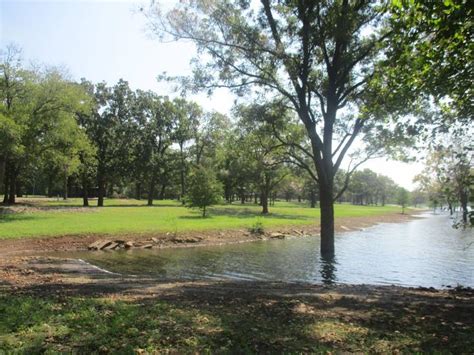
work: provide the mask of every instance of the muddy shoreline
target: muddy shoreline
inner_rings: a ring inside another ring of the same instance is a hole
[[[10,256],[20,256],[41,254],[45,252],[49,253],[57,251],[78,251],[87,250],[89,245],[99,240],[107,240],[122,239],[138,243],[149,243],[154,237],[156,246],[160,248],[193,246],[202,245],[219,245],[260,240],[271,237],[271,233],[279,233],[287,235],[317,235],[320,231],[319,225],[291,225],[265,229],[265,235],[256,235],[251,233],[246,229],[212,230],[179,232],[177,235],[171,232],[132,233],[108,234],[92,234],[70,235],[47,237],[29,237],[18,239],[6,239],[0,240],[0,258],[6,258]],[[417,218],[413,215],[421,212],[417,211],[410,214],[395,213],[377,216],[337,218],[335,226],[336,233],[340,233],[361,230],[380,223],[402,223]]]
[[[277,233],[298,236],[319,234],[319,227],[311,225],[305,226],[300,225],[275,228],[266,230],[264,235],[256,235],[242,229],[225,231],[221,230],[188,232],[175,235],[171,233],[131,234],[115,236],[105,235],[80,235],[38,238],[29,238],[0,241],[0,285],[18,289],[42,285],[65,284],[72,282],[74,284],[81,283],[93,285],[100,290],[100,284],[104,283],[104,279],[112,277],[114,285],[121,282],[127,284],[128,281],[121,276],[99,271],[93,266],[81,261],[54,256],[54,252],[77,251],[87,250],[89,245],[99,240],[119,238],[143,244],[149,243],[154,238],[154,248],[177,248],[241,243],[272,239],[271,235]],[[374,217],[362,217],[340,218],[336,224],[336,231],[340,233],[363,229],[379,223],[403,223],[417,217],[407,214],[388,214]],[[139,282],[143,283],[147,281],[142,278]]]

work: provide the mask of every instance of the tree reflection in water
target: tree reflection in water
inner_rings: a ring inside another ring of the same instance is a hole
[[[324,284],[331,285],[329,284],[334,284],[336,280],[337,262],[334,254],[330,255],[321,255],[320,269],[321,279]]]

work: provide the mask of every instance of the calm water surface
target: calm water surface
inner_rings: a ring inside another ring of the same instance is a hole
[[[284,240],[267,241],[220,246],[173,249],[106,252],[71,253],[66,256],[80,258],[107,270],[127,275],[143,275],[166,279],[211,279],[262,280],[319,283],[388,284],[408,286],[442,287],[460,285],[474,287],[474,243],[474,230],[456,230],[451,227],[452,222],[447,215],[424,214],[423,218],[400,224],[382,224],[360,231],[341,234],[336,236],[336,257],[328,260],[322,259],[319,253],[319,237],[297,237]]]

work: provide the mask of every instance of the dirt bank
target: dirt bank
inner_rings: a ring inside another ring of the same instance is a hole
[[[43,252],[86,250],[90,244],[96,241],[117,238],[144,244],[153,241],[154,247],[180,247],[202,245],[210,245],[254,241],[269,238],[274,232],[288,235],[317,235],[320,231],[319,226],[313,225],[285,226],[265,229],[266,235],[253,235],[248,230],[242,229],[195,231],[181,232],[177,235],[169,232],[139,233],[131,233],[115,235],[99,234],[70,235],[50,237],[31,237],[15,239],[0,240],[0,257],[4,258],[8,256],[33,255]],[[393,213],[384,215],[375,216],[353,217],[338,218],[335,226],[336,232],[340,233],[363,229],[379,223],[399,223],[406,222],[414,218],[413,215]]]
[[[95,241],[109,239],[117,239],[117,236],[101,235],[71,235],[65,236],[42,238],[29,238],[0,241],[0,284],[9,285],[13,287],[22,287],[34,285],[47,285],[53,283],[62,283],[72,275],[80,275],[80,280],[87,279],[91,275],[96,275],[97,271],[80,261],[48,257],[55,251],[68,251],[87,250],[88,246]],[[246,230],[214,230],[202,232],[189,232],[176,235],[169,233],[137,234],[120,235],[120,238],[132,241],[138,245],[151,243],[154,248],[171,248],[204,245],[212,245],[249,242],[265,239],[270,239],[276,234],[301,236],[306,235],[317,235],[319,231],[319,226],[289,226],[266,230],[264,235],[255,235]],[[362,229],[378,223],[399,223],[408,221],[415,217],[405,214],[388,214],[374,217],[351,217],[337,219],[336,229],[338,233]],[[125,283],[124,279],[114,281],[114,283]],[[102,282],[103,276],[97,279]],[[49,256],[45,256],[46,252]]]

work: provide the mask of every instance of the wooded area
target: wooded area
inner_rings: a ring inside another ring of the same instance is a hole
[[[418,180],[422,182],[420,191],[413,192],[412,201],[416,206],[430,198],[435,205],[446,201],[451,207],[459,201],[466,222],[472,159],[471,122],[472,106],[469,68],[472,64],[469,42],[469,12],[461,2],[447,2],[431,8],[419,3],[412,5],[397,2],[385,5],[362,1],[322,2],[275,6],[264,0],[259,11],[245,2],[184,3],[165,14],[153,5],[144,10],[152,32],[165,38],[192,40],[208,57],[195,62],[193,78],[167,78],[180,81],[187,91],[227,87],[249,98],[234,107],[231,117],[215,112],[206,112],[194,102],[181,98],[172,99],[150,91],[132,90],[124,79],[110,87],[105,83],[73,82],[63,70],[51,67],[26,67],[22,62],[20,49],[12,45],[3,50],[1,69],[1,172],[4,203],[13,205],[16,196],[42,194],[49,196],[83,196],[85,206],[89,206],[88,197],[97,197],[97,206],[103,206],[104,197],[146,198],[151,206],[154,199],[173,198],[185,202],[190,192],[199,202],[188,200],[190,205],[204,208],[222,197],[227,203],[253,201],[261,204],[264,214],[276,198],[305,200],[321,209],[321,251],[334,251],[334,202],[349,201],[356,204],[381,204],[398,202],[405,192],[388,178],[366,170],[355,170],[366,160],[376,156],[409,157],[408,149],[429,149],[432,159],[443,157],[443,163],[432,164]],[[434,37],[427,39],[428,26],[434,26]],[[200,181],[193,190],[189,190],[191,181]],[[428,65],[430,81],[423,73]],[[195,23],[194,19],[202,17],[208,20]]]

